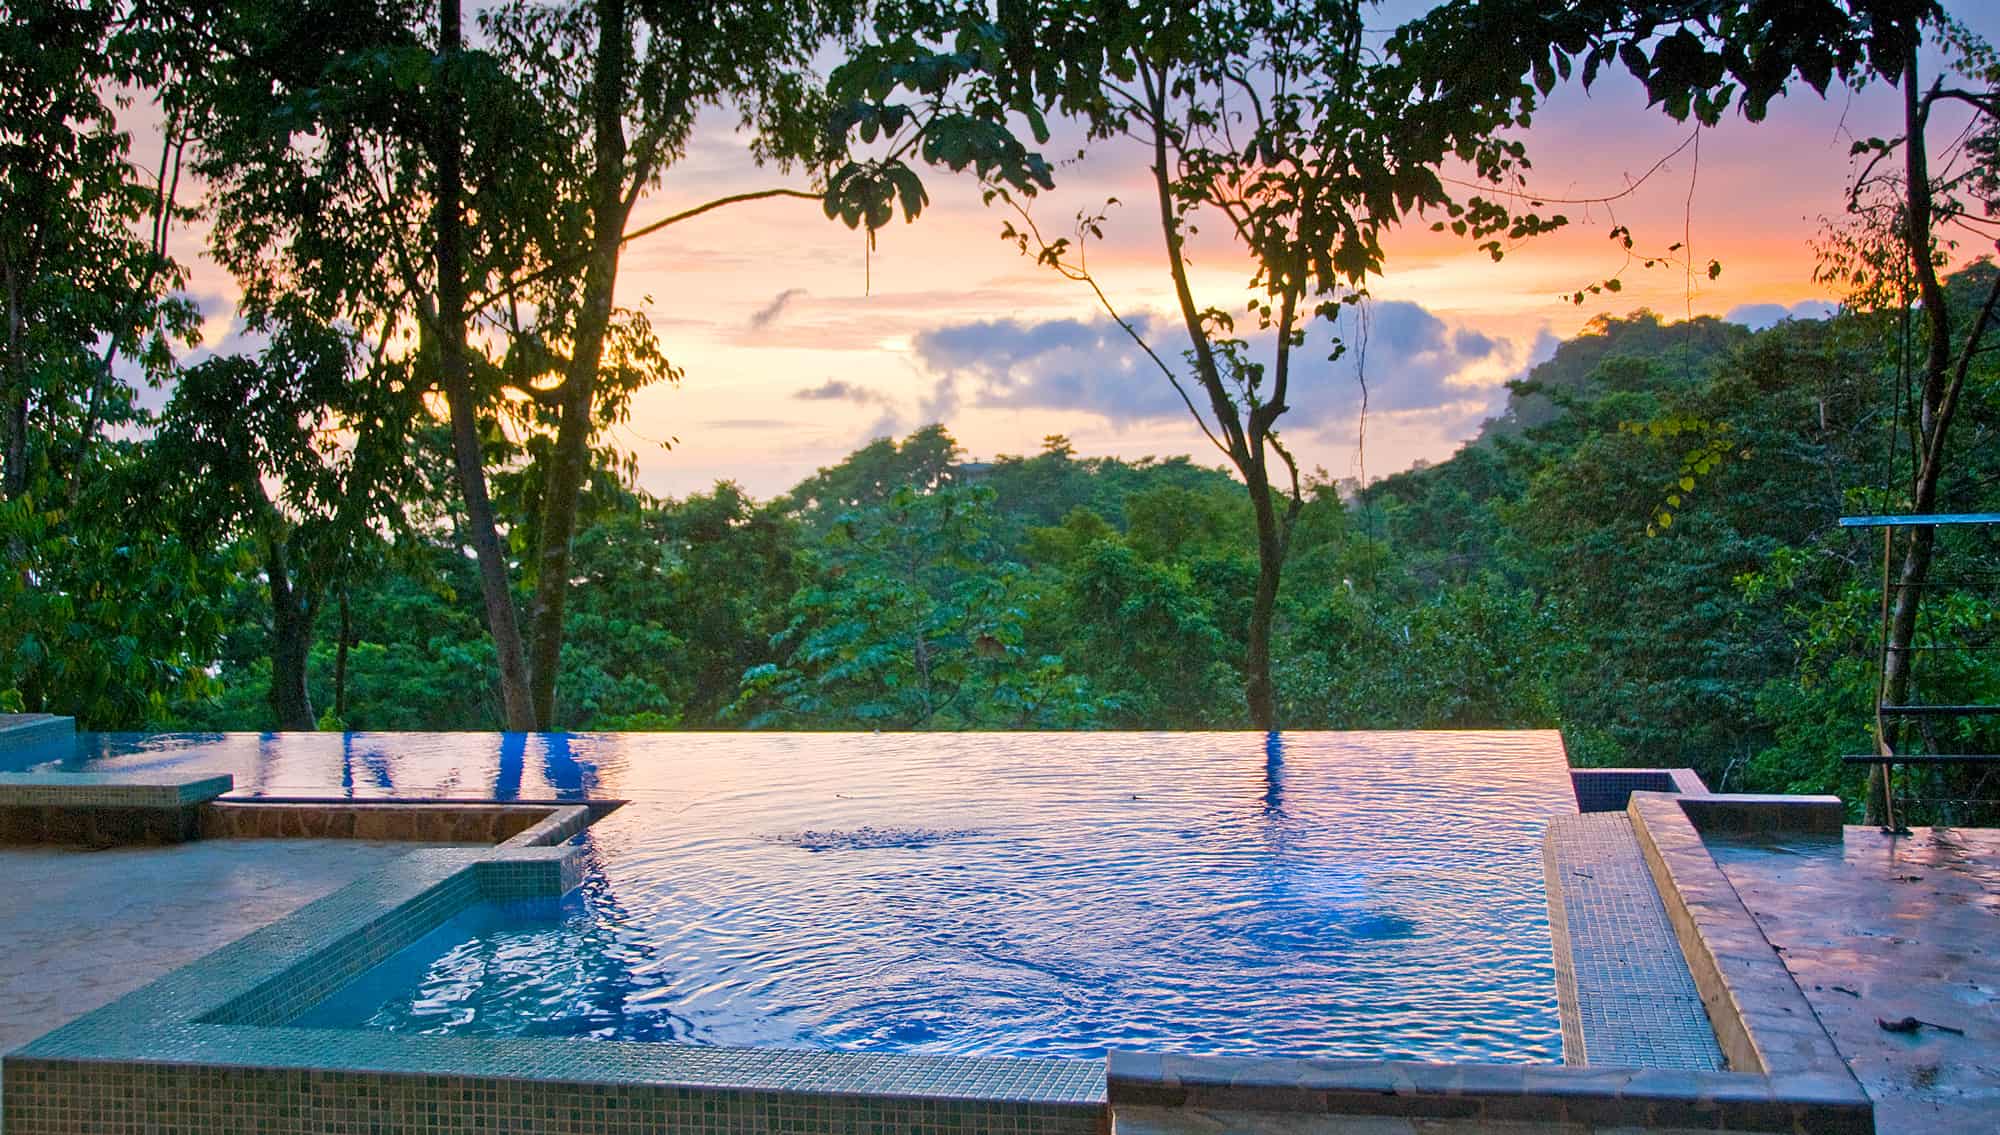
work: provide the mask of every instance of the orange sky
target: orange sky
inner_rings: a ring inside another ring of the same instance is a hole
[[[1003,216],[982,206],[970,182],[930,173],[931,209],[915,224],[885,231],[870,262],[861,236],[824,219],[815,203],[782,199],[733,207],[637,242],[626,255],[619,302],[647,309],[670,357],[687,370],[683,384],[641,392],[616,439],[637,452],[644,487],[675,496],[730,478],[767,497],[882,432],[904,432],[940,415],[974,456],[1035,452],[1044,434],[1065,433],[1084,455],[1192,454],[1216,462],[1190,419],[1144,388],[1133,400],[1087,389],[1107,374],[1151,382],[1118,345],[1027,354],[1054,321],[1097,318],[1088,290],[1036,268],[996,238]],[[1573,227],[1514,249],[1499,265],[1463,244],[1416,227],[1391,239],[1386,275],[1371,289],[1385,310],[1368,356],[1367,476],[1450,455],[1497,403],[1499,385],[1595,315],[1646,306],[1673,317],[1822,299],[1809,240],[1842,206],[1852,139],[1895,131],[1896,95],[1880,90],[1820,99],[1808,93],[1776,103],[1764,124],[1727,121],[1663,168],[1616,207],[1567,208]],[[1590,94],[1564,87],[1527,133],[1537,193],[1590,198],[1618,190],[1688,138],[1689,130],[1646,108],[1636,87],[1616,74]],[[642,222],[725,192],[804,181],[755,168],[741,139],[719,118],[637,212]],[[1114,302],[1133,315],[1168,310],[1158,231],[1137,207],[1113,211],[1107,242],[1091,258]],[[1356,449],[1352,363],[1334,365],[1287,435],[1304,464],[1344,478],[1362,471]],[[1139,201],[1142,157],[1109,145],[1066,174],[1036,215],[1060,220],[1113,194]],[[1629,226],[1646,249],[1690,239],[1695,263],[1723,262],[1717,281],[1666,268],[1625,270],[1623,292],[1575,307],[1558,296],[1617,271],[1624,257],[1605,237],[1614,222]],[[1247,267],[1225,247],[1202,246],[1194,264],[1202,302],[1240,310]],[[213,316],[210,343],[223,339],[232,287],[206,262],[197,264],[193,288]],[[1963,0],[1950,6],[1984,35],[2000,34],[1999,17]],[[955,333],[992,351],[948,357],[935,343]],[[1020,367],[1001,365],[1015,340],[1024,345]],[[1446,346],[1414,361],[1401,352],[1443,342]]]

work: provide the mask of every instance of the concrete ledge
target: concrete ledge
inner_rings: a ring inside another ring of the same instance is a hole
[[[233,780],[228,776],[154,774],[0,773],[0,844],[45,844],[101,846],[178,843],[200,837],[199,808],[206,802],[230,790]]]
[[[1115,1117],[1122,1108],[1170,1108],[1209,1112],[1274,1112],[1332,1117],[1373,1117],[1548,1124],[1573,1129],[1656,1127],[1749,1132],[1873,1133],[1873,1107],[1849,1077],[1848,1082],[1732,1073],[1529,1065],[1432,1064],[1370,1061],[1266,1060],[1111,1052],[1107,1069],[1107,1099]]]
[[[1627,811],[1718,1039],[1732,1069],[1843,1084],[1857,1097],[1867,1098],[1789,972],[1707,850],[1681,799],[1668,794],[1634,793]]]

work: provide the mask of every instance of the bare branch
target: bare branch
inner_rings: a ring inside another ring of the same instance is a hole
[[[1922,459],[1927,470],[1936,470],[1944,455],[1944,441],[1972,362],[1981,349],[1981,342],[2000,302],[2000,272],[1996,272],[1994,281],[1976,315],[1950,379],[1939,400],[1932,430]]]
[[[1209,442],[1226,457],[1233,457],[1232,453],[1216,436],[1176,374],[1137,330],[1115,307],[1092,275],[1083,266],[1064,264],[1041,234],[1032,216],[1008,195],[1005,199],[1021,218],[1041,252],[1039,260],[1053,268],[1068,279],[1087,284],[1104,310],[1161,371],[1186,406]]]
[[[1993,92],[1980,93],[1956,88],[1946,88],[1939,86],[1928,93],[1925,100],[1927,104],[1938,101],[1957,101],[1965,103],[1987,117],[2000,118],[2000,98]]]
[[[793,198],[818,201],[824,194],[789,188],[773,188],[724,196],[666,217],[625,233],[617,242],[621,246],[674,225],[730,205],[771,198]],[[583,252],[564,258],[510,282],[469,304],[469,310],[475,310],[542,280],[573,268],[586,260],[591,253]]]
[[[1699,135],[1698,128],[1677,147],[1660,158],[1643,174],[1620,191],[1602,196],[1579,198],[1558,197],[1501,187],[1484,182],[1439,175],[1439,181],[1517,199],[1549,204],[1580,205],[1604,204],[1616,201],[1632,195],[1669,162],[1694,144]]]

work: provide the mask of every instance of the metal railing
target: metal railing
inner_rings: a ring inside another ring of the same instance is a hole
[[[1880,767],[1880,818],[1885,831],[1904,831],[1896,771],[1901,767],[1904,798],[1934,806],[1993,805],[2000,796],[1982,796],[2000,768],[2000,754],[1976,721],[2000,715],[2000,705],[1976,697],[2000,667],[2000,620],[1992,611],[2000,574],[2000,513],[1859,516],[1840,519],[1842,528],[1880,528],[1883,532],[1883,563],[1877,693],[1875,711],[1876,753],[1842,757],[1843,762]],[[1899,648],[1892,640],[1892,615],[1905,588],[1923,588],[1911,641],[1901,646],[1908,678],[1906,694],[1896,702],[1887,698],[1889,661]],[[1896,534],[1899,530],[1919,527],[1933,531],[1932,560],[1924,579],[1911,585],[1896,577]],[[1956,622],[1928,607],[1969,594],[1983,597],[1984,621]],[[1943,548],[1946,531],[1963,538],[1963,547]]]

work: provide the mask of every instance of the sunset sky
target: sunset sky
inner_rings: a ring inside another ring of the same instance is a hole
[[[1036,452],[1045,434],[1065,433],[1082,455],[1192,455],[1208,465],[1220,462],[1170,391],[1102,317],[1087,289],[1039,268],[996,238],[1004,217],[982,206],[971,179],[927,172],[932,205],[917,223],[883,231],[870,264],[862,236],[824,218],[815,202],[780,200],[734,206],[636,242],[626,255],[618,301],[647,311],[685,381],[643,392],[615,440],[637,453],[644,488],[676,497],[731,478],[758,496],[771,496],[872,438],[943,420],[973,457]],[[1818,313],[1830,295],[1814,283],[1812,237],[1842,208],[1852,140],[1898,130],[1897,94],[1886,88],[1819,98],[1806,91],[1775,103],[1765,123],[1725,120],[1613,207],[1564,207],[1571,228],[1515,247],[1502,262],[1419,225],[1394,235],[1368,320],[1366,462],[1357,446],[1358,389],[1353,358],[1308,369],[1284,424],[1302,463],[1338,477],[1382,475],[1448,455],[1500,406],[1502,387],[1596,315],[1649,307],[1671,318],[1712,313],[1763,325],[1787,312]],[[1642,92],[1623,72],[1609,72],[1589,94],[1564,85],[1527,133],[1537,193],[1594,198],[1619,190],[1689,138],[1690,129],[1645,106]],[[1158,225],[1146,223],[1144,157],[1132,147],[1102,143],[1035,207],[1038,220],[1060,230],[1078,209],[1124,198],[1091,262],[1114,302],[1172,343],[1168,285]],[[806,181],[755,166],[743,138],[720,115],[637,211],[641,223],[725,193]],[[1606,238],[1613,224],[1628,225],[1644,250],[1690,240],[1693,263],[1723,262],[1719,280],[1634,264],[1622,273],[1624,292],[1575,306],[1560,296],[1619,271],[1625,255]],[[1194,255],[1199,302],[1241,310],[1249,266],[1230,246],[1204,243]],[[209,342],[228,350],[232,285],[215,266],[197,258],[191,287],[210,318]],[[1962,0],[1947,6],[1989,40],[2000,36],[1995,6]],[[1386,28],[1419,3],[1384,7],[1372,22]]]

